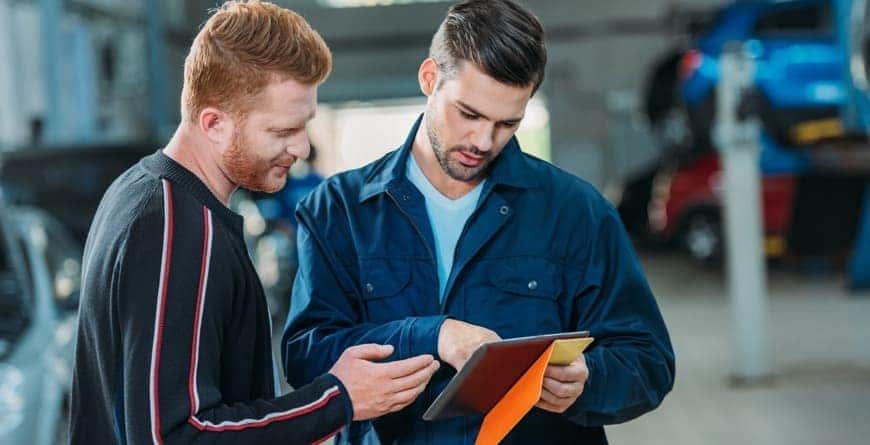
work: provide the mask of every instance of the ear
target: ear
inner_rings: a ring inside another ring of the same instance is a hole
[[[213,107],[206,107],[199,113],[198,126],[201,132],[210,140],[214,143],[219,145],[223,145],[231,141],[235,128],[235,123],[228,113]]]
[[[437,85],[438,81],[439,72],[437,64],[432,58],[428,58],[422,62],[418,72],[418,79],[421,90],[427,97],[432,95]]]

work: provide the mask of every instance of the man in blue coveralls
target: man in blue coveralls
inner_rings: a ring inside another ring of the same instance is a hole
[[[522,151],[514,135],[529,102],[544,77],[546,53],[540,21],[512,0],[468,0],[452,6],[433,39],[428,57],[419,67],[418,80],[428,104],[401,147],[369,165],[330,178],[298,205],[300,261],[287,326],[281,343],[289,383],[299,387],[325,372],[347,347],[365,342],[395,345],[396,359],[431,353],[447,364],[432,380],[426,391],[410,407],[369,424],[357,424],[349,434],[351,441],[372,428],[382,443],[473,444],[482,418],[464,417],[426,423],[420,416],[479,344],[497,339],[582,330],[589,330],[597,341],[571,365],[548,367],[540,401],[502,443],[606,444],[603,425],[624,422],[656,408],[674,384],[674,355],[663,319],[615,210],[590,184]]]

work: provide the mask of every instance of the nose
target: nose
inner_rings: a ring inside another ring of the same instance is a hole
[[[495,126],[488,122],[481,122],[474,130],[472,134],[471,140],[475,147],[481,151],[488,152],[493,149],[495,132]]]
[[[301,134],[300,139],[288,145],[287,150],[288,153],[298,159],[308,159],[310,152],[310,141],[308,136],[307,131]]]

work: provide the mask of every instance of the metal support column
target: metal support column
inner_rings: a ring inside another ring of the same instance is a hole
[[[760,126],[757,119],[739,119],[737,110],[742,96],[754,79],[754,62],[742,46],[729,45],[720,58],[720,81],[717,92],[716,139],[721,155],[723,170],[724,216],[728,283],[731,299],[735,351],[733,363],[733,381],[737,384],[752,384],[766,381],[770,373],[767,320],[766,269],[762,239],[760,159]]]

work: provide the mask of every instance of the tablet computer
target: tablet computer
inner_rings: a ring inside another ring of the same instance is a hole
[[[575,332],[518,338],[486,343],[477,348],[458,374],[457,373],[423,415],[423,419],[428,421],[472,414],[485,414],[491,410],[530,367],[547,349],[554,340],[589,337],[588,331]]]

